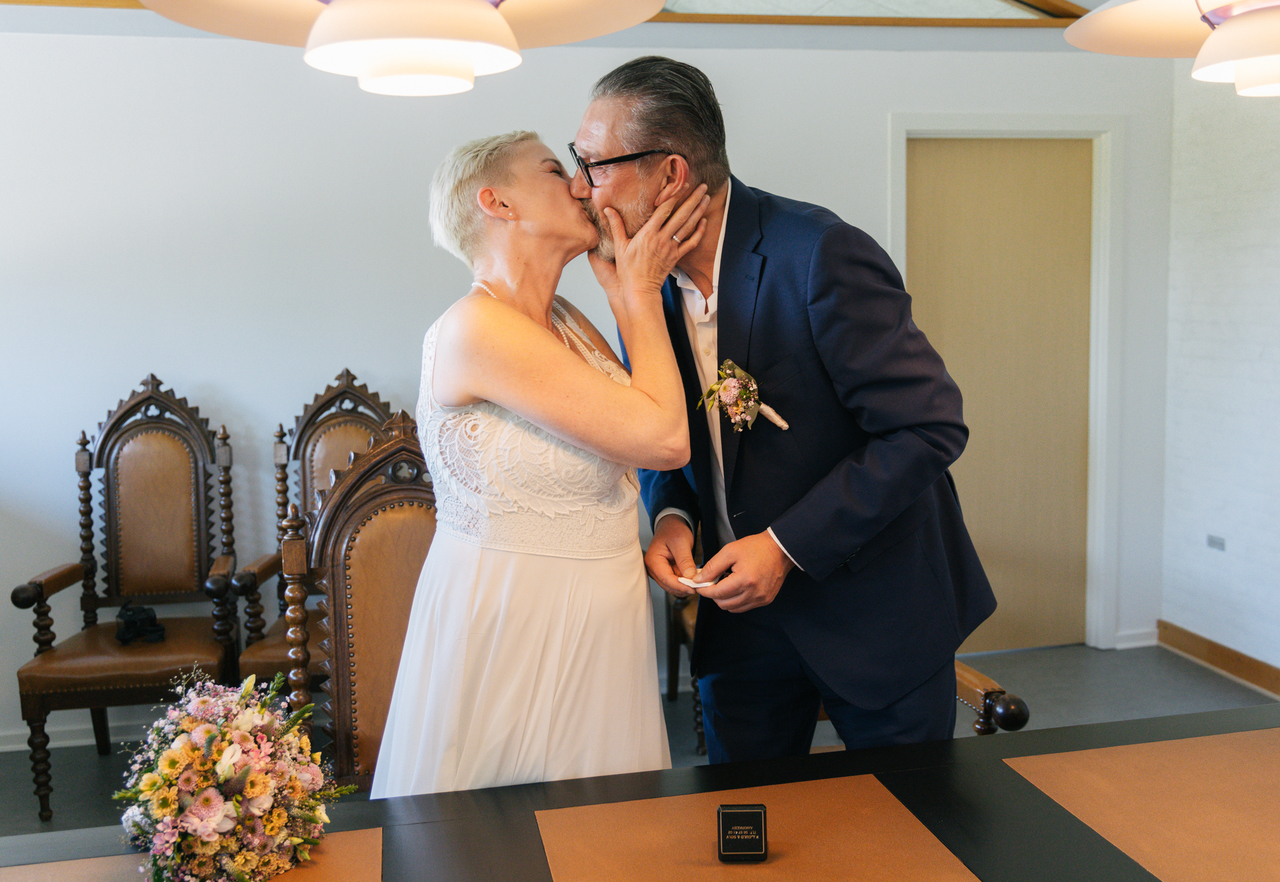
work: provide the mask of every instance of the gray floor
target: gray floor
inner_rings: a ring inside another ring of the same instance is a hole
[[[1270,697],[1222,676],[1167,649],[1150,647],[1118,651],[1098,650],[1079,645],[1017,651],[971,654],[960,658],[1027,702],[1032,715],[1026,729],[1049,728],[1250,706],[1273,701]],[[673,765],[680,767],[706,763],[705,757],[696,754],[691,694],[682,693],[676,701],[665,703]],[[973,716],[962,706],[958,708],[955,737],[977,737],[971,729]],[[820,722],[814,746],[837,746],[841,744],[829,722]]]
[[[1248,706],[1269,702],[1270,698],[1218,675],[1174,653],[1157,647],[1105,652],[1077,645],[1053,648],[966,656],[966,661],[1026,700],[1032,711],[1028,728],[1042,728]],[[38,803],[33,795],[29,762],[26,752],[0,752],[0,837],[113,825],[119,822],[120,808],[109,795],[121,786],[129,762],[125,746],[109,757],[98,757],[92,746],[53,748],[53,821],[41,823],[37,817]],[[706,762],[696,753],[692,719],[692,696],[685,691],[674,701],[664,703],[673,761],[675,766],[690,766]],[[839,745],[829,723],[820,724],[816,745]],[[962,707],[956,736],[973,737]]]

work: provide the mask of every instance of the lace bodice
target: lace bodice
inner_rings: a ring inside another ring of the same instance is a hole
[[[634,470],[576,447],[491,401],[456,407],[441,406],[431,394],[439,321],[425,335],[420,393],[416,414],[420,442],[437,497],[439,529],[486,547],[583,559],[613,556],[638,541],[638,485]],[[579,325],[556,303],[554,310],[557,328],[592,365],[620,383],[629,384],[629,375],[593,347]]]

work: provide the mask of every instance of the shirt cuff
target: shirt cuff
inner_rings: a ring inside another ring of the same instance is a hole
[[[767,527],[767,532],[780,549],[795,566],[798,569],[804,573],[804,568],[800,566],[790,554],[780,541],[774,532],[771,527]],[[670,511],[677,513],[673,508]]]
[[[694,529],[694,525],[691,516],[683,510],[673,507],[669,507],[660,511],[653,521],[655,529],[662,518],[668,515],[675,515],[684,520],[692,532]]]

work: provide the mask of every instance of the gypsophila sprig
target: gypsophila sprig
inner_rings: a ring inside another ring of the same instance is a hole
[[[177,681],[177,699],[154,725],[133,758],[124,789],[113,796],[130,804],[121,821],[132,843],[150,853],[141,870],[154,882],[262,882],[309,859],[309,848],[319,842],[328,819],[325,806],[356,788],[329,785],[318,753],[312,753],[309,737],[298,725],[310,714],[310,706],[292,714],[279,696],[285,680],[279,673],[270,685],[258,686],[251,675],[240,688],[216,685],[196,671]]]
[[[763,416],[784,431],[789,430],[789,424],[770,406],[760,401],[757,383],[752,376],[740,368],[731,359],[726,359],[718,370],[718,381],[711,384],[698,403],[707,408],[719,407],[723,415],[729,419],[735,431],[741,432],[745,428],[751,428],[758,414]]]

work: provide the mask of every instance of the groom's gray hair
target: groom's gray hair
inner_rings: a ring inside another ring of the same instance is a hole
[[[691,65],[661,56],[646,56],[627,62],[600,78],[591,92],[590,100],[617,99],[629,102],[630,118],[617,135],[625,152],[654,150],[683,156],[690,167],[693,187],[704,182],[713,194],[727,183],[730,173],[722,111],[710,80],[702,71]],[[661,157],[649,156],[640,162],[656,161]]]
[[[523,142],[541,140],[535,132],[517,130],[464,143],[450,152],[434,173],[430,193],[429,221],[435,244],[449,251],[473,269],[476,255],[483,239],[484,216],[476,197],[482,187],[511,183],[510,162],[513,147]]]

